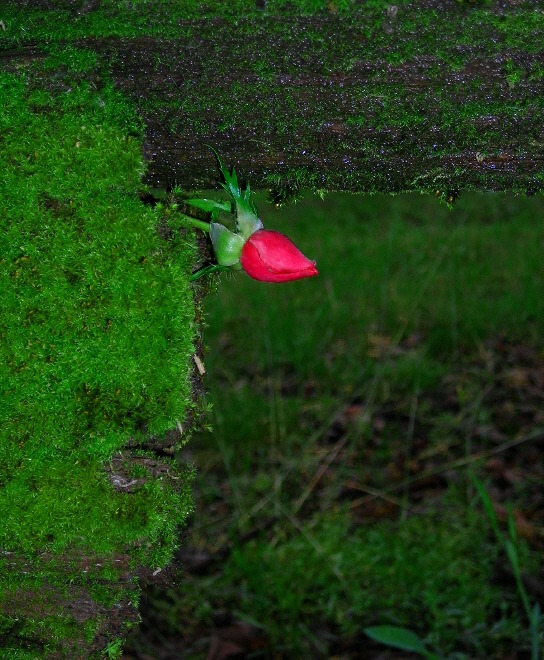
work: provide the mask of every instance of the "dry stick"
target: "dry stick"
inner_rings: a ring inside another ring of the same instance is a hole
[[[328,468],[339,452],[345,446],[352,433],[346,433],[342,439],[336,444],[328,455],[326,459],[317,470],[309,484],[294,506],[293,513],[297,513],[311,494]],[[372,389],[365,403],[365,409],[369,409],[374,400],[375,389]],[[330,427],[345,408],[345,402],[343,402],[341,407],[325,428],[326,429]],[[318,436],[314,434],[311,444],[313,444],[324,431],[321,429]],[[377,378],[375,378],[373,383],[377,383]]]
[[[376,499],[381,499],[398,507],[401,511],[405,510],[408,512],[414,511],[406,503],[403,499],[388,495],[385,491],[381,491],[368,486],[354,486],[354,489],[367,493],[373,497],[369,498],[369,501]],[[351,508],[356,508],[352,505],[356,502],[361,502],[367,498],[360,498],[349,504]]]
[[[337,407],[325,425],[315,432],[310,437],[305,447],[308,448],[314,445],[317,441],[336,420],[345,408],[346,406],[346,402],[342,401],[341,405]],[[271,491],[252,507],[252,509],[243,517],[241,517],[241,522],[252,517],[262,509],[275,495],[275,491]],[[281,484],[285,481],[294,468],[292,465],[281,476]],[[366,405],[370,405],[371,401],[371,397],[369,397]],[[352,396],[356,396],[358,394],[353,392]]]
[[[511,448],[531,441],[544,439],[544,429],[540,428],[531,433],[514,440],[506,442],[493,449],[449,462],[442,465],[436,468],[422,473],[410,479],[406,483],[409,485],[432,476],[479,461],[507,450]],[[359,491],[371,493],[354,501],[349,505],[352,509],[367,503],[379,497],[388,499],[384,496],[401,488],[405,487],[405,482],[390,486],[382,491],[372,491],[365,486],[356,487]]]
[[[314,537],[309,534],[294,515],[287,511],[280,505],[280,510],[283,515],[290,523],[306,540],[325,561],[328,564],[331,571],[347,591],[349,591],[349,586],[344,575],[340,569],[334,565],[330,555],[324,549]]]
[[[294,505],[293,512],[295,514],[299,511],[331,464],[335,459],[340,451],[346,444],[351,434],[347,433],[336,444],[328,454],[325,460],[321,464],[308,485]]]

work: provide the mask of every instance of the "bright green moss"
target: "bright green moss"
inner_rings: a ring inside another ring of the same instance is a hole
[[[85,76],[96,67],[95,55],[68,47],[18,73],[0,73],[0,299],[0,549],[10,554],[0,556],[0,635],[20,622],[17,635],[49,640],[51,651],[69,652],[84,640],[89,641],[108,614],[105,610],[123,597],[118,591],[116,556],[129,556],[125,574],[142,565],[155,569],[167,565],[177,544],[177,532],[192,508],[191,472],[173,460],[163,459],[164,471],[155,472],[155,458],[141,451],[136,484],[130,494],[114,487],[114,475],[125,474],[112,460],[131,438],[141,442],[151,434],[160,437],[185,420],[192,401],[190,378],[194,335],[194,303],[189,279],[196,252],[192,240],[175,232],[168,239],[158,226],[170,224],[166,215],[141,203],[142,153],[142,124],[132,107],[104,79],[96,89]],[[93,596],[97,612],[82,625],[62,609],[78,589]],[[125,579],[125,595],[136,591],[135,571]],[[82,557],[96,557],[93,571],[83,571]],[[54,84],[47,92],[42,87],[43,71],[48,71]],[[50,556],[48,567],[33,562],[36,557]],[[15,641],[11,657],[21,657]],[[20,615],[28,606],[35,615]],[[67,564],[66,555],[81,559]]]
[[[0,492],[0,511],[6,512],[1,530],[0,547],[42,548],[46,536],[54,547],[71,542],[82,530],[76,511],[87,511],[83,517],[91,532],[108,520],[111,528],[99,541],[106,545],[144,534],[147,522],[140,521],[131,532],[123,527],[123,506],[111,496],[111,513],[106,516],[101,503],[110,487],[97,467],[131,437],[143,438],[146,432],[161,434],[185,418],[190,392],[188,359],[192,350],[192,300],[188,278],[193,253],[188,244],[162,241],[157,230],[158,213],[142,205],[137,194],[143,167],[134,117],[127,123],[128,109],[110,88],[95,96],[84,82],[57,97],[33,88],[32,76],[4,75],[0,81],[2,98],[7,99],[0,116],[0,131],[2,135],[0,207],[2,214],[0,285],[3,303],[0,311],[2,407],[0,473],[4,487]],[[30,491],[37,494],[21,509],[13,503]],[[53,507],[56,535],[45,522],[45,513]],[[59,489],[66,491],[66,498],[58,499]],[[67,473],[65,464],[69,456],[71,467]]]
[[[51,45],[48,49],[49,55],[42,65],[44,71],[54,71],[60,68],[65,68],[76,74],[89,72],[95,69],[98,63],[96,53],[88,49],[76,48],[70,45]]]

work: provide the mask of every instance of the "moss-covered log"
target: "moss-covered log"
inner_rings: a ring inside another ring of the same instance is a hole
[[[19,61],[62,41],[95,51],[108,63],[117,88],[134,100],[146,124],[145,155],[149,162],[148,181],[160,189],[178,185],[184,188],[212,187],[216,182],[215,164],[204,144],[214,145],[228,163],[236,164],[256,186],[272,188],[280,198],[305,186],[314,190],[381,191],[454,191],[463,188],[533,192],[544,186],[544,2],[537,0],[403,0],[396,3],[379,0],[357,1],[283,0],[224,2],[100,2],[27,0],[25,9],[3,9],[5,32],[1,35],[11,51],[3,56]]]
[[[537,0],[404,0],[394,3],[381,0],[277,0],[192,2],[188,0],[16,0],[0,3],[0,271],[0,644],[6,657],[85,657],[115,652],[118,640],[135,616],[139,577],[151,577],[167,565],[176,543],[176,530],[190,510],[189,474],[172,458],[191,408],[194,368],[195,313],[189,276],[195,254],[168,209],[143,205],[143,181],[155,189],[216,187],[219,177],[209,144],[259,188],[268,188],[279,203],[303,188],[359,192],[436,191],[448,197],[463,188],[534,193],[544,187],[544,2]]]
[[[113,657],[121,639],[135,619],[141,581],[163,579],[179,541],[179,530],[192,508],[191,470],[175,459],[175,452],[190,430],[198,379],[193,355],[198,341],[195,314],[197,301],[189,278],[196,256],[194,241],[183,235],[171,207],[143,204],[142,126],[134,107],[114,87],[92,52],[71,47],[40,54],[22,68],[9,64],[0,74],[0,658],[90,658],[105,653]]]

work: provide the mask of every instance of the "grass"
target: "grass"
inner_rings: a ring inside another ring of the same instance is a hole
[[[486,630],[482,624],[494,615],[498,603],[507,608],[501,589],[490,584],[498,552],[491,552],[482,531],[482,517],[474,506],[463,514],[443,520],[440,513],[410,518],[401,524],[389,521],[354,529],[349,513],[340,509],[324,512],[297,526],[288,525],[272,542],[264,538],[235,548],[221,573],[205,579],[193,579],[183,584],[177,596],[171,591],[165,598],[170,629],[179,631],[180,623],[196,619],[210,625],[217,609],[232,611],[245,620],[256,624],[267,632],[271,649],[281,657],[325,657],[330,650],[326,641],[336,635],[349,640],[358,639],[366,622],[405,623],[422,634],[430,644],[440,649],[443,656],[452,652],[462,641],[482,658],[513,639],[523,639],[524,624],[517,612],[492,630]],[[459,506],[452,497],[449,504]],[[166,610],[164,599],[159,607]]]
[[[340,510],[327,512],[293,530],[291,536],[275,547],[264,540],[234,552],[221,582],[215,587],[220,591],[227,586],[236,585],[241,598],[234,601],[237,608],[251,613],[252,619],[270,630],[274,645],[301,650],[309,643],[326,655],[326,646],[319,641],[321,627],[329,626],[346,636],[356,635],[369,616],[380,621],[395,622],[399,620],[411,621],[411,626],[425,633],[432,642],[438,642],[444,653],[450,652],[461,637],[489,617],[501,595],[498,588],[481,589],[481,585],[490,579],[493,557],[480,561],[486,549],[481,534],[481,518],[472,511],[456,520],[441,520],[439,514],[409,519],[402,525],[387,522],[354,530],[349,515]]]
[[[197,501],[189,542],[219,557],[214,569],[203,577],[192,575],[154,602],[165,634],[182,635],[187,641],[186,657],[204,657],[190,641],[213,626],[220,611],[257,625],[266,639],[261,657],[322,657],[371,644],[362,632],[365,627],[388,624],[410,628],[443,657],[501,657],[513,650],[530,649],[528,625],[513,579],[506,585],[497,578],[498,566],[509,565],[466,471],[475,469],[493,490],[499,487],[485,467],[490,456],[504,456],[522,476],[509,501],[523,508],[539,481],[529,467],[516,467],[525,446],[509,452],[490,437],[491,429],[502,429],[504,442],[539,432],[538,422],[524,424],[515,409],[517,399],[530,403],[519,390],[502,391],[510,369],[484,366],[500,356],[495,337],[533,347],[538,360],[544,321],[542,254],[542,199],[466,194],[450,211],[436,199],[420,196],[327,196],[323,202],[313,197],[279,212],[258,199],[264,225],[287,233],[308,257],[317,259],[320,277],[283,286],[265,286],[241,275],[222,278],[216,294],[207,299],[206,363],[213,433],[200,436],[192,445],[192,457],[198,468]],[[542,569],[537,547],[518,538],[521,569],[531,576]],[[502,421],[507,406],[514,407],[511,418]]]
[[[211,351],[207,359],[218,416],[233,407],[251,407],[251,400],[263,397],[248,376],[255,374],[267,380],[294,372],[301,389],[310,382],[316,393],[323,396],[356,390],[371,378],[385,377],[408,390],[434,384],[463,350],[474,349],[489,336],[502,333],[533,341],[541,334],[544,311],[541,262],[542,238],[538,222],[543,207],[541,198],[517,200],[498,195],[462,197],[452,213],[429,197],[383,196],[361,197],[329,196],[325,202],[314,199],[285,211],[269,211],[264,217],[265,225],[287,232],[320,267],[321,277],[298,285],[265,288],[244,277],[222,283],[218,295],[208,300],[210,311],[205,339]],[[395,353],[394,347],[411,338],[418,344],[416,349],[387,360],[369,359],[369,353]],[[234,373],[237,387],[223,387],[222,380],[231,384]],[[492,244],[493,259],[488,256]]]

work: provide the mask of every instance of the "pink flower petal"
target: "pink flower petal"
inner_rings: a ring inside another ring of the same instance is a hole
[[[284,235],[275,231],[262,229],[253,233],[243,246],[240,259],[243,270],[254,279],[267,282],[286,282],[314,276],[318,274],[315,262],[307,259],[293,243]]]

